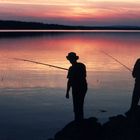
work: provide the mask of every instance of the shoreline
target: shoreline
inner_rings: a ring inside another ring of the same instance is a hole
[[[99,122],[97,118],[93,117],[77,122],[73,121],[68,124],[61,130],[55,134],[54,139],[47,139],[50,140],[92,140],[90,139],[97,140],[137,140],[139,139],[140,125],[140,119],[139,121],[140,113],[140,107],[139,105],[133,114],[130,112],[129,111],[123,115],[122,114],[110,117],[108,121],[102,124]]]
[[[27,30],[29,29],[25,30],[27,29],[19,30],[20,29],[16,30],[11,30],[7,29],[9,30],[0,30],[0,33],[7,33],[11,32],[9,33],[20,32],[18,33],[22,32],[20,33],[24,32],[27,33],[25,32],[29,33],[27,32],[31,33],[29,32],[41,33],[39,32],[45,33],[46,32],[47,33],[52,32],[56,33],[54,32],[59,32],[57,33],[61,32],[66,33],[64,32],[68,33],[66,32],[70,33],[73,32],[71,33],[75,33],[86,32],[84,33],[88,32],[86,33],[90,32],[88,33],[92,32],[90,33],[94,32],[92,33],[97,32],[127,32],[125,33],[129,32],[127,33],[131,32],[134,33],[132,32],[139,33],[140,33],[140,30],[105,30],[107,29],[103,30]]]

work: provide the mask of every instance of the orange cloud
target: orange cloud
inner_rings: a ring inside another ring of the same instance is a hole
[[[90,1],[85,2],[85,5],[83,2],[66,4],[62,0],[58,5],[58,2],[53,1],[50,5],[48,0],[48,4],[41,5],[41,4],[46,1],[42,1],[36,0],[36,4],[34,2],[32,5],[30,0],[28,5],[27,2],[20,4],[15,4],[18,1],[14,1],[13,0],[14,4],[2,4],[0,6],[0,18],[3,19],[10,17],[14,19],[18,19],[23,17],[25,19],[34,19],[43,21],[50,22],[52,21],[57,23],[59,22],[63,23],[63,21],[67,21],[67,23],[74,21],[80,21],[84,23],[89,22],[90,24],[93,23],[100,22],[100,23],[104,21],[106,23],[107,21],[107,23],[113,19],[114,21],[129,20],[136,19],[138,25],[140,22],[140,17],[139,12],[140,14],[140,9],[138,5],[140,3],[136,2],[135,3],[125,2],[96,2],[94,3]],[[39,4],[37,4],[38,1]]]

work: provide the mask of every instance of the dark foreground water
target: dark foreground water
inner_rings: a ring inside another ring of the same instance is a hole
[[[66,80],[67,71],[61,70],[27,62],[17,61],[11,58],[20,58],[29,59],[55,65],[67,68],[71,65],[66,61],[66,56],[68,52],[73,51],[77,53],[80,57],[79,61],[85,63],[87,67],[87,77],[89,89],[85,101],[85,117],[87,118],[93,116],[98,118],[101,123],[105,122],[109,116],[116,115],[124,112],[129,108],[131,101],[131,97],[133,89],[134,81],[131,75],[131,72],[115,61],[103,53],[101,52],[103,51],[113,56],[131,69],[132,69],[136,59],[140,57],[140,33],[128,32],[89,32],[91,33],[84,32],[78,33],[54,32],[52,33],[26,33],[2,34],[0,36],[0,140],[45,140],[54,136],[55,133],[61,129],[68,123],[73,120],[72,103],[71,97],[69,100],[65,99]],[[108,111],[103,113],[102,110]]]

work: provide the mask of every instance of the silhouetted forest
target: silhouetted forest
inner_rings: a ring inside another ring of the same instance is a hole
[[[118,25],[114,26],[74,26],[64,25],[52,24],[48,24],[36,22],[32,22],[16,21],[6,21],[0,20],[0,30],[21,30],[19,29],[23,30],[27,30],[25,29],[30,30],[140,30],[140,26],[126,26],[122,25],[121,27],[121,25],[117,26]]]

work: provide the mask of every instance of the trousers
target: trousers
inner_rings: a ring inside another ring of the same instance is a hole
[[[87,89],[86,85],[85,87],[79,88],[72,88],[72,92],[73,102],[73,108],[75,120],[78,121],[84,119],[84,101],[87,90]]]

